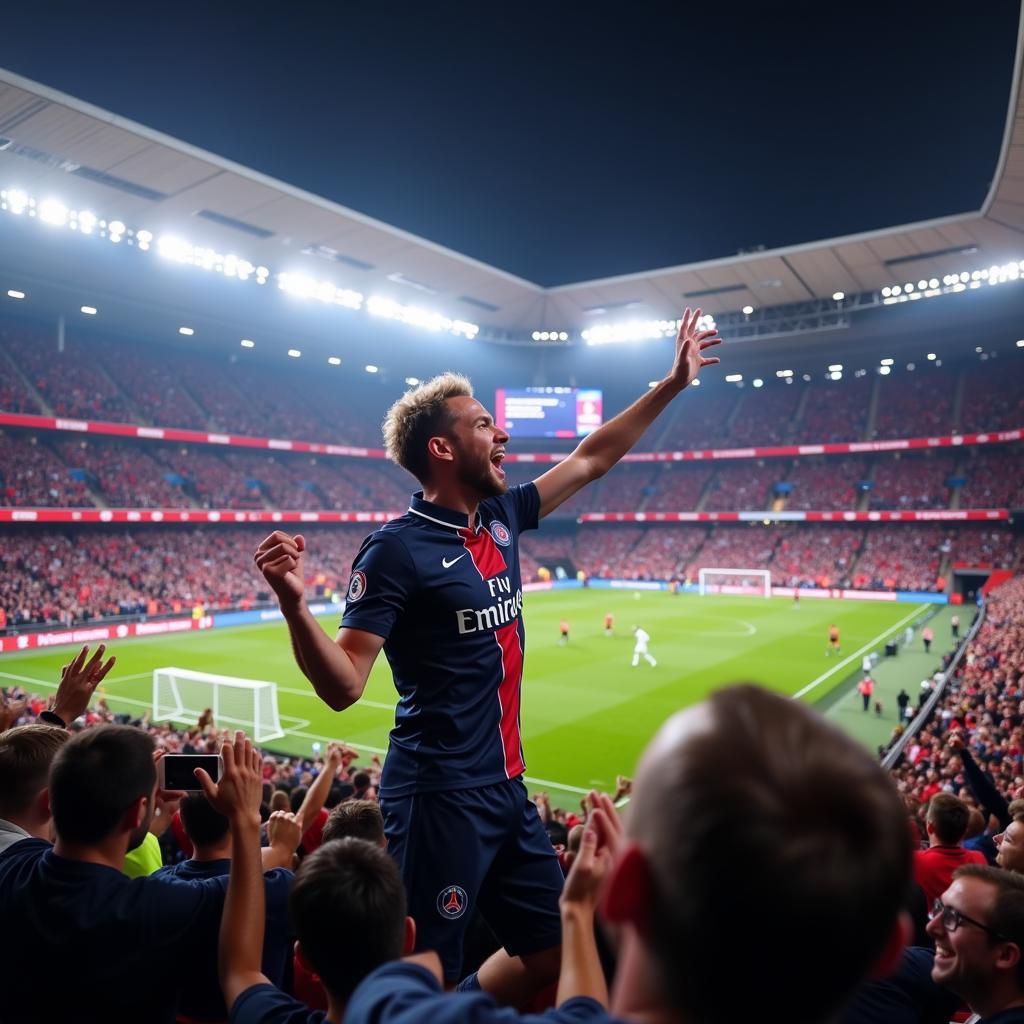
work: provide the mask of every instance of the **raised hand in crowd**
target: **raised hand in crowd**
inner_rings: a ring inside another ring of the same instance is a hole
[[[259,826],[263,784],[261,755],[254,748],[252,742],[242,731],[237,730],[233,743],[226,742],[222,745],[221,754],[223,765],[219,780],[215,783],[204,769],[196,768],[195,773],[212,807],[231,821],[237,818],[250,818]]]
[[[20,718],[28,704],[27,698],[16,700],[9,700],[5,694],[0,693],[0,734],[12,727]]]
[[[61,669],[61,680],[49,710],[67,726],[85,713],[95,690],[116,663],[116,657],[112,656],[104,663],[102,659],[107,648],[101,643],[88,661],[89,645],[84,645],[76,656]]]

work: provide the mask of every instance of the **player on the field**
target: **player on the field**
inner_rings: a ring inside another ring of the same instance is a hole
[[[648,653],[649,634],[643,629],[637,626],[633,630],[635,640],[635,644],[632,657],[632,667],[637,667],[640,657],[643,657],[652,667],[656,667],[657,663],[656,659]]]
[[[400,697],[379,791],[390,850],[402,869],[421,948],[439,950],[449,982],[459,977],[464,930],[478,908],[504,946],[470,981],[506,1001],[520,1003],[557,976],[561,934],[559,908],[562,875],[546,833],[521,781],[525,768],[519,725],[524,636],[517,538],[586,485],[607,473],[703,367],[720,361],[702,354],[721,340],[716,331],[698,329],[699,311],[685,310],[677,336],[674,362],[667,376],[624,411],[587,436],[571,455],[534,481],[509,488],[502,465],[509,436],[474,397],[467,379],[446,373],[406,394],[391,409],[384,424],[387,453],[422,483],[407,513],[367,537],[354,563],[341,630],[332,642],[313,617],[304,601],[304,539],[276,531],[257,548],[256,563],[279,599],[298,664],[324,702],[340,712],[358,701],[381,648],[386,653]]]
[[[833,653],[839,654],[841,650],[840,643],[840,635],[838,627],[834,624],[830,624],[828,632],[828,646],[826,650],[826,657]]]
[[[610,612],[604,616],[604,635],[609,637],[613,635],[614,625],[614,614]]]
[[[569,638],[569,624],[567,620],[563,618],[559,624],[560,637],[558,642],[561,647],[567,645]]]

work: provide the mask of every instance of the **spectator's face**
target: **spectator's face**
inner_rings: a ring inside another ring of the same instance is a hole
[[[991,984],[999,945],[990,934],[975,924],[963,920],[955,930],[949,931],[943,924],[941,914],[928,921],[927,932],[935,940],[936,952],[931,975],[934,982],[967,999],[976,994],[985,992]],[[969,877],[956,879],[941,897],[942,903],[983,924],[988,924],[995,903],[995,888],[984,880]]]
[[[996,836],[995,841],[998,848],[996,862],[1002,869],[1024,874],[1024,824],[1013,821],[1001,836]]]

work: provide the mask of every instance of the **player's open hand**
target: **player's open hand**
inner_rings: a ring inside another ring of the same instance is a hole
[[[204,769],[196,768],[195,773],[212,807],[230,819],[236,819],[252,815],[258,824],[262,792],[261,756],[254,748],[251,741],[242,731],[236,731],[234,743],[225,742],[220,750],[223,763],[220,779],[215,783]]]
[[[276,595],[283,611],[300,605],[305,592],[304,554],[306,549],[304,536],[300,535],[291,536],[281,531],[275,531],[259,545],[254,556],[256,565]]]
[[[701,369],[706,366],[718,364],[721,360],[717,357],[704,357],[705,350],[722,342],[716,328],[699,329],[697,325],[703,312],[699,308],[692,311],[687,307],[683,313],[675,345],[676,350],[674,363],[668,379],[676,384],[681,390],[697,378]]]

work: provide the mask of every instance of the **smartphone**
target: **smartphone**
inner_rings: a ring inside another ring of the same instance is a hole
[[[202,787],[195,774],[195,768],[203,768],[214,782],[219,782],[222,767],[222,757],[218,754],[165,754],[157,763],[158,789],[202,792]]]

